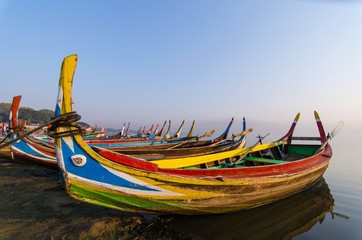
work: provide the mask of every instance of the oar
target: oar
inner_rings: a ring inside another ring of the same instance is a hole
[[[178,147],[195,139],[198,139],[206,137],[211,135],[217,130],[210,130],[212,131],[204,132],[206,133],[193,137],[189,137],[191,138],[184,141],[182,141],[179,143],[166,149],[167,150],[173,149]]]
[[[342,121],[331,131],[333,132],[329,133],[326,139],[327,139],[318,149],[316,152],[317,153],[323,149],[329,142],[332,139],[336,136],[339,131],[343,128],[344,124],[344,122]]]
[[[235,139],[235,138],[243,136],[248,134],[252,132],[253,130],[253,128],[248,128],[250,129],[247,129],[237,134],[232,134],[232,138]]]
[[[342,120],[333,130],[332,132],[328,134],[327,139],[330,140],[343,128],[344,124],[344,123]]]
[[[243,159],[244,158],[258,145],[259,145],[261,141],[267,137],[270,133],[269,133],[264,136],[259,138],[257,142],[253,145],[250,147],[249,148],[233,165],[234,166],[241,162]]]
[[[248,134],[252,132],[253,130],[253,128],[249,128],[249,129],[243,131],[235,135],[233,133],[232,138],[234,139],[238,137],[240,137]],[[210,146],[214,146],[224,142],[230,139],[223,139],[223,140],[216,142],[210,145]]]
[[[335,215],[339,217],[343,218],[347,220],[351,217],[348,216],[340,213],[332,212],[331,211],[332,216],[332,219],[334,219],[334,215]]]
[[[211,130],[195,137],[190,137],[194,139],[196,139],[194,138],[198,139],[206,137],[211,135],[217,130],[212,129],[214,130]]]

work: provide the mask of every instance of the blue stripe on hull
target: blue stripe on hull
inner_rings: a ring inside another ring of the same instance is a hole
[[[74,146],[74,153],[70,148],[63,140],[61,140],[63,156],[71,156],[76,154],[80,154],[86,157],[87,161],[85,165],[80,167],[74,165],[71,159],[64,159],[65,167],[69,173],[91,180],[104,183],[122,187],[138,190],[151,191],[158,191],[158,190],[143,186],[127,180],[110,172],[106,169],[98,162],[92,159],[92,157],[87,154],[76,142],[73,142]]]

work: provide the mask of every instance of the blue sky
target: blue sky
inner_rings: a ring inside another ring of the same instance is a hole
[[[215,1],[211,0],[153,1],[149,0],[123,1],[92,1],[0,0],[0,102],[10,102],[14,95],[23,95],[22,105],[36,109],[54,109],[60,68],[63,58],[74,53],[79,56],[73,91],[75,102],[74,109],[82,115],[82,120],[91,124],[117,128],[130,120],[134,128],[171,119],[176,127],[185,118],[187,126],[194,120],[205,128],[224,128],[231,117],[235,117],[238,125],[244,115],[252,123],[266,122],[277,125],[291,122],[297,112],[301,112],[302,117],[313,121],[313,111],[317,110],[328,127],[332,128],[341,120],[355,126],[362,124],[362,1],[312,0],[295,0]]]

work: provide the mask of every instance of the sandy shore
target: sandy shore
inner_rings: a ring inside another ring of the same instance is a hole
[[[197,237],[177,230],[166,224],[170,218],[129,214],[114,210],[84,203],[73,199],[67,195],[57,171],[37,166],[17,162],[0,155],[0,239],[4,240],[25,239],[198,239]]]

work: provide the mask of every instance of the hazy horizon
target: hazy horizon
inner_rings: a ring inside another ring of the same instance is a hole
[[[0,1],[0,67],[1,102],[10,102],[14,95],[23,95],[22,105],[38,109],[54,109],[57,93],[60,68],[63,58],[71,54],[78,54],[78,64],[74,79],[73,94],[74,110],[81,114],[83,122],[120,129],[124,122],[131,121],[135,128],[160,123],[171,118],[175,126],[184,119],[190,123],[194,120],[206,129],[216,127],[223,129],[232,116],[239,120],[245,116],[252,125],[253,121],[288,124],[299,111],[308,122],[313,122],[313,111],[317,109],[327,127],[332,128],[341,120],[357,128],[362,120],[362,67],[362,1],[356,1],[211,1],[109,1],[102,3],[95,1]]]

